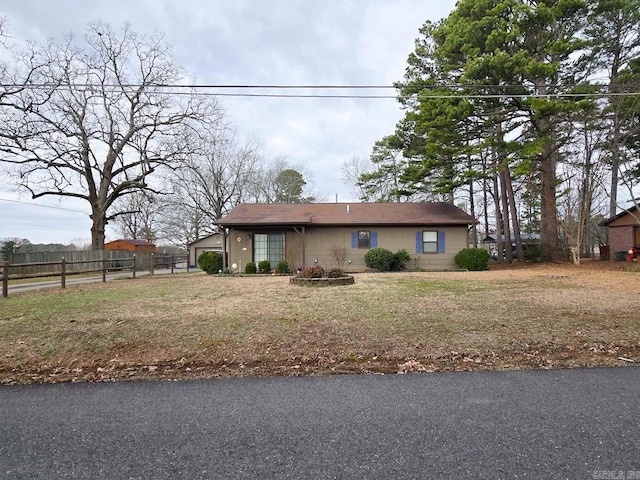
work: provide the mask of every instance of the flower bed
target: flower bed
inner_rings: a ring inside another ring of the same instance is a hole
[[[290,283],[295,285],[315,287],[332,286],[351,285],[355,283],[354,277],[350,275],[345,275],[345,276],[334,278],[329,278],[325,277],[321,278],[305,278],[301,276],[295,276],[290,278]]]

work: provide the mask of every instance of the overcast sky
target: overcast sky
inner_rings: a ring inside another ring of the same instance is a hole
[[[75,0],[1,0],[0,15],[6,17],[8,32],[15,40],[41,40],[70,32],[82,37],[88,22],[101,18],[117,29],[126,21],[141,33],[162,32],[173,49],[174,60],[185,68],[201,84],[302,85],[389,85],[403,77],[407,56],[413,49],[419,27],[427,20],[437,20],[449,14],[454,7],[454,0],[429,1],[425,0],[194,0],[181,2],[161,0],[125,0],[97,1]],[[368,157],[375,141],[392,132],[402,113],[397,102],[391,99],[225,98],[221,99],[229,119],[243,136],[254,135],[262,141],[265,158],[285,157],[291,164],[301,165],[312,174],[316,191],[328,201],[355,201],[352,188],[341,181],[341,164],[353,156]],[[4,184],[0,190],[0,238],[27,238],[33,243],[90,243],[89,208],[83,204],[51,199],[36,201],[56,208],[35,206],[25,194],[19,196]],[[107,240],[117,239],[117,232],[108,228]],[[340,94],[362,94],[362,91],[341,91]]]

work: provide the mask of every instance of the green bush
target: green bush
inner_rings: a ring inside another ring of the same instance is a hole
[[[457,253],[453,260],[460,268],[472,271],[488,270],[490,256],[489,252],[480,248],[466,248]]]
[[[405,263],[410,261],[411,257],[406,249],[401,249],[393,254],[393,261],[391,267],[391,271],[397,271],[405,269]]]
[[[302,271],[301,276],[304,278],[321,278],[324,276],[325,272],[324,268],[318,265],[314,265],[314,266],[307,267]]]
[[[532,262],[534,263],[542,261],[543,251],[540,245],[528,245],[524,250],[524,260],[527,262]]]
[[[370,250],[366,253],[364,258],[367,266],[381,272],[392,271],[398,271],[405,268],[405,263],[410,261],[411,257],[406,249],[399,250],[395,253],[393,253],[387,249],[378,247]]]
[[[364,258],[366,266],[374,269],[381,272],[390,271],[394,260],[394,256],[392,252],[384,248],[377,247],[370,250],[365,254]]]
[[[211,251],[202,253],[198,258],[197,262],[199,267],[204,271],[209,274],[214,274],[220,272],[223,268],[223,257],[221,253]]]
[[[256,274],[257,272],[256,264],[252,262],[248,262],[245,267],[245,273],[248,274]]]
[[[289,272],[289,266],[287,262],[285,261],[279,261],[276,267],[276,272],[282,274],[290,273]]]
[[[268,260],[263,260],[258,263],[258,272],[264,274],[270,273],[271,272],[271,268],[270,263]]]

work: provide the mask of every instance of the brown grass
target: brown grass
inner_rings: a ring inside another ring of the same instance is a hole
[[[12,295],[0,303],[0,383],[12,383],[260,375],[310,375],[353,372],[374,373],[455,370],[549,368],[632,364],[620,357],[640,362],[640,273],[630,265],[603,263],[583,266],[549,265],[496,269],[487,272],[441,273],[359,274],[351,287],[308,288],[289,285],[287,276],[237,277],[188,274],[131,280]]]

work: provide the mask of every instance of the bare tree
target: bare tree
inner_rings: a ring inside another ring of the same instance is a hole
[[[137,191],[128,195],[120,197],[114,203],[114,207],[117,212],[117,216],[114,221],[119,231],[123,238],[134,239],[143,239],[153,243],[157,240],[157,219],[159,215],[159,206],[155,199],[154,195],[145,191]]]
[[[209,234],[219,219],[239,203],[246,200],[251,183],[258,173],[260,166],[260,158],[259,154],[260,142],[254,139],[241,141],[234,130],[222,124],[212,125],[189,138],[191,152],[180,167],[175,170],[170,177],[172,184],[178,188],[187,208],[198,212],[200,221],[207,225]]]
[[[356,156],[352,156],[350,159],[345,161],[342,166],[342,180],[353,187],[353,191],[357,198],[362,199],[367,198],[367,191],[363,184],[359,181],[362,175],[371,173],[373,166],[372,162],[367,158],[363,158]]]
[[[269,164],[263,164],[253,179],[250,197],[255,203],[310,203],[322,201],[322,197],[315,191],[312,171],[300,165],[292,164],[284,157],[277,157]],[[288,179],[293,179],[293,185],[289,185]],[[283,190],[290,190],[294,192],[283,193]]]
[[[200,238],[207,233],[211,233],[214,225],[204,223],[200,210],[190,197],[188,188],[178,184],[166,186],[165,190],[171,193],[157,197],[160,212],[157,219],[157,237],[167,244],[184,249],[190,243]]]
[[[92,224],[91,230],[92,248],[99,249],[104,245],[106,224],[116,216],[111,207],[118,198],[135,191],[153,190],[148,179],[159,167],[172,164],[185,156],[185,140],[197,123],[218,119],[223,113],[215,101],[204,101],[186,88],[183,95],[168,95],[166,86],[175,85],[184,79],[183,71],[169,58],[169,50],[160,35],[148,36],[139,35],[126,24],[118,34],[103,22],[90,23],[83,42],[79,42],[70,34],[61,41],[50,40],[44,45],[31,44],[25,52],[17,53],[16,64],[21,66],[16,75],[24,80],[14,82],[15,89],[3,95],[3,107],[0,111],[0,151],[4,153],[0,161],[12,166],[9,171],[17,185],[31,194],[32,198],[51,196],[78,198],[90,203]]]

